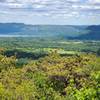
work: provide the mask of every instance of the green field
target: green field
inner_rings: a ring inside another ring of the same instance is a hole
[[[40,38],[27,38],[29,37],[25,38],[12,38],[8,37],[10,38],[0,38],[0,46],[1,48],[10,49],[19,49],[33,51],[35,48],[35,50],[38,49],[46,49],[44,50],[48,49],[46,50],[53,49],[62,49],[66,51],[72,51],[87,52],[97,52],[97,51],[100,47],[100,41],[88,41],[84,40],[86,41],[74,40],[66,40],[58,39],[54,39],[46,38],[48,39]]]

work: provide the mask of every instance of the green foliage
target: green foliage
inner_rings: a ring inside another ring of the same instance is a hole
[[[16,66],[20,67],[24,67],[23,66],[28,64],[29,60],[26,58],[21,58],[17,60],[16,65]]]
[[[99,55],[100,57],[100,47],[97,51],[97,55]]]
[[[54,51],[56,52],[52,52],[48,55],[39,59],[35,60],[31,60],[24,58],[19,59],[14,56],[9,57],[3,56],[5,55],[0,55],[0,99],[3,100],[99,100],[100,98],[100,57],[95,56],[97,55],[89,54],[84,54],[68,56],[62,56],[58,54],[56,50]]]

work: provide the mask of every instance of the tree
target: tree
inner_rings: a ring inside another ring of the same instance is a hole
[[[100,47],[97,51],[97,55],[100,56]]]

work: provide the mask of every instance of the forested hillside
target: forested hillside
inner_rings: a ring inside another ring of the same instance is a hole
[[[100,25],[96,26],[89,26],[86,28],[89,32],[86,34],[79,35],[78,37],[72,38],[73,39],[86,40],[100,40]]]
[[[48,37],[68,39],[72,39],[85,40],[99,40],[100,38],[100,25],[88,26],[83,25],[83,26],[66,25],[28,25],[21,23],[0,23],[0,36],[8,36],[8,37],[10,36],[17,37],[15,36],[20,37],[18,36],[27,37],[43,37],[47,38]]]

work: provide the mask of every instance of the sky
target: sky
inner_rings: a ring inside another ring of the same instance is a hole
[[[0,0],[0,22],[3,23],[15,23],[13,22],[17,23],[34,24],[48,24],[65,25],[92,25],[96,24],[96,25],[100,24],[100,0]]]

